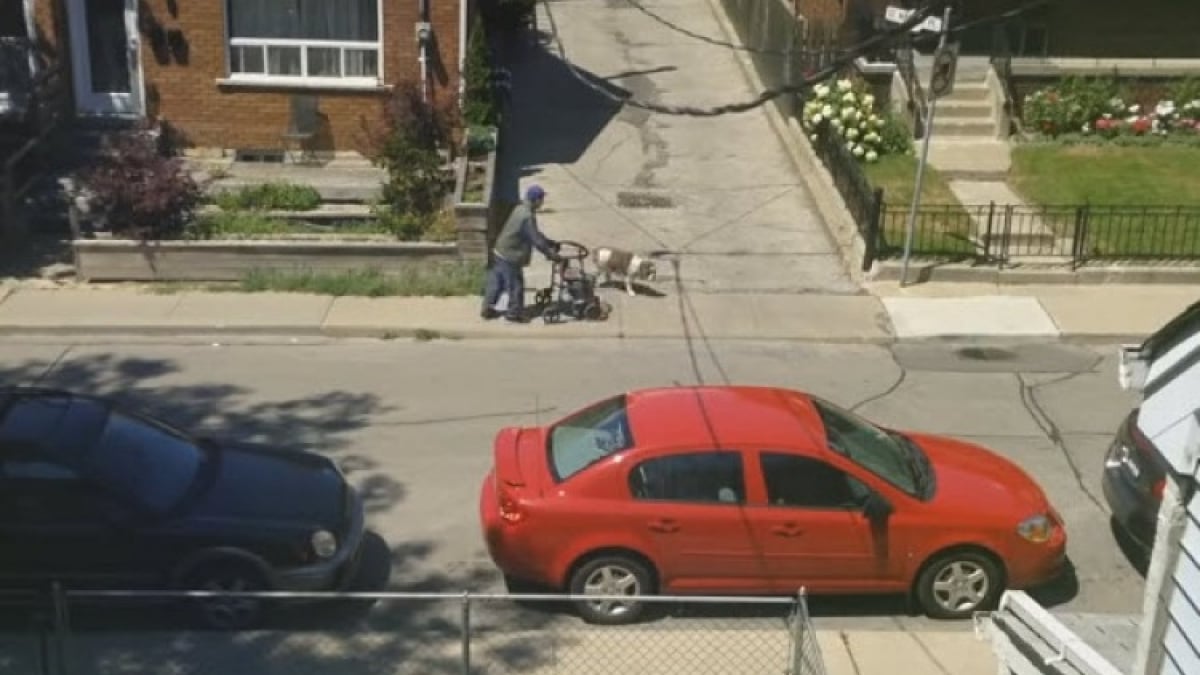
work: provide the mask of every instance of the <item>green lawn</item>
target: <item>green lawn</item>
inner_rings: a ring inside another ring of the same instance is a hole
[[[1155,206],[1200,205],[1200,147],[1175,145],[1135,146],[1060,145],[1046,144],[1014,147],[1010,183],[1016,191],[1032,203],[1047,205],[1070,205],[1088,203],[1095,205]]]
[[[950,189],[947,180],[935,169],[927,165],[922,188],[921,211],[917,230],[914,235],[913,251],[919,254],[966,254],[975,250],[969,239],[971,220]],[[877,163],[865,165],[865,173],[873,185],[884,189],[885,208],[882,217],[884,253],[902,249],[913,195],[918,164],[917,158],[909,155],[890,155],[882,158]]]
[[[1140,146],[1047,144],[1014,147],[1010,185],[1030,203],[1045,206],[1091,206],[1087,216],[1088,248],[1093,255],[1163,257],[1200,257],[1200,147],[1166,144]],[[1064,235],[1074,230],[1074,218],[1064,216],[1061,231]]]

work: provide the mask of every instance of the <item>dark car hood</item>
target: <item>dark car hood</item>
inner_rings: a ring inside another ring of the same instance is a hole
[[[210,476],[204,489],[189,506],[187,516],[189,520],[211,521],[220,520],[252,521],[267,524],[303,525],[337,531],[344,518],[346,487],[345,481],[333,462],[327,458],[310,453],[269,448],[247,444],[224,443],[215,449],[214,473]]]
[[[993,452],[979,446],[947,437],[910,433],[909,437],[928,455],[936,475],[936,489],[931,503],[936,507],[957,512],[1015,513],[1020,518],[1047,510],[1049,504],[1044,492],[1028,474],[1013,462]]]

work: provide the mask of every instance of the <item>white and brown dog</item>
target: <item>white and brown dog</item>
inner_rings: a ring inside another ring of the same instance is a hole
[[[657,272],[655,262],[635,253],[609,247],[598,247],[593,253],[593,259],[599,273],[603,275],[605,283],[609,283],[614,275],[623,278],[626,291],[631,297],[636,295],[633,286],[634,281],[655,281]]]

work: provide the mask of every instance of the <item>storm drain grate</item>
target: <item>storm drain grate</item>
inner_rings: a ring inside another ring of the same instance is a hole
[[[676,205],[670,196],[663,194],[647,192],[621,191],[617,195],[617,202],[618,206],[626,208],[636,208],[663,209],[672,208]]]
[[[1006,361],[1015,359],[1017,356],[1014,352],[996,347],[967,347],[956,350],[957,355],[967,360],[980,361]]]

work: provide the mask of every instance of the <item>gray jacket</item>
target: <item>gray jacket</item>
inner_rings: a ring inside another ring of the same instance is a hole
[[[549,259],[556,255],[557,243],[545,237],[538,229],[535,212],[529,202],[523,201],[514,208],[498,234],[494,247],[494,253],[499,257],[513,264],[524,267],[531,263],[532,249],[536,248]]]

